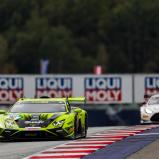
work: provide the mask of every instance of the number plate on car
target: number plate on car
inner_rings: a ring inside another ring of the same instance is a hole
[[[35,131],[40,130],[41,127],[25,127],[25,130],[30,131]]]

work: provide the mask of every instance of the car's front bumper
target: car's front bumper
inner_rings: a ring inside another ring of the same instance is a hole
[[[146,112],[141,112],[141,118],[140,123],[159,123],[159,112],[155,112],[150,114],[144,113]]]
[[[0,137],[0,139],[8,139],[6,140],[11,139],[52,139],[63,138],[67,138],[69,135],[64,129],[60,128],[56,128],[54,129],[50,129],[34,130],[26,130],[20,129],[22,130],[16,129],[5,129],[1,132]]]

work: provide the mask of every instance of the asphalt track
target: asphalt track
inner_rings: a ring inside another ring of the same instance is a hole
[[[121,127],[118,126],[114,127],[101,127],[89,128],[88,135],[87,139],[81,139],[74,141],[39,141],[17,142],[0,142],[0,159],[23,159],[21,158],[30,159],[39,159],[46,158],[44,159],[54,158],[59,159],[57,158],[63,159],[67,158],[72,159],[77,159],[81,158],[86,159],[124,159],[127,157],[143,148],[145,146],[151,143],[157,139],[155,133],[159,131],[159,126],[155,125],[149,126],[143,126]]]
[[[20,159],[33,154],[49,148],[57,146],[71,141],[66,140],[68,141],[36,141],[14,142],[0,142],[0,159]],[[89,136],[95,133],[105,130],[114,129],[114,127],[95,127],[93,128],[89,128],[88,131],[88,136]],[[123,127],[115,127],[115,129],[119,129]]]

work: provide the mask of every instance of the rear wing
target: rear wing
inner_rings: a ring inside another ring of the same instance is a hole
[[[65,101],[69,103],[70,105],[75,106],[84,106],[86,103],[86,98],[81,96],[82,97],[64,97],[60,98],[62,97],[52,98],[48,96],[42,96],[39,98],[34,98],[34,100],[42,100],[43,99],[45,101]],[[30,98],[21,98],[18,100],[25,100],[23,99],[30,101]]]
[[[69,97],[65,99],[69,102],[70,105],[77,106],[85,106],[86,102],[86,98],[84,97]]]

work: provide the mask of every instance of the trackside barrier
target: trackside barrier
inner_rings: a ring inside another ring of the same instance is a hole
[[[129,105],[93,105],[88,105],[84,107],[88,114],[88,123],[89,127],[99,126],[103,126],[120,125],[134,125],[139,124],[140,118],[139,107],[136,105],[129,104]],[[4,109],[7,110],[9,107],[9,105],[0,105],[0,109]]]
[[[88,113],[88,120],[89,126],[102,126],[123,125],[135,125],[140,124],[140,116],[139,107],[136,105],[129,104],[127,105],[120,104],[120,105],[99,105],[91,107],[92,106],[88,106],[84,109],[86,109]]]
[[[115,75],[91,75],[86,75],[42,75],[0,75],[0,103],[14,103],[18,97],[19,98],[24,97],[31,98],[43,96],[58,97],[66,97],[74,96],[72,97],[85,96],[88,103],[92,103],[96,104],[103,103],[133,103],[132,94],[132,79],[131,75],[123,75],[119,74]]]
[[[72,75],[63,75],[65,74],[58,75],[50,74],[48,75],[0,75],[0,103],[5,104],[10,103],[14,103],[17,98],[25,97],[30,98],[38,97],[46,95],[52,97],[66,97],[74,96],[72,97],[85,96],[88,104],[113,104],[138,103],[143,101],[144,94],[148,94],[150,95],[155,94],[159,92],[159,74],[110,74],[94,75],[90,74]]]

